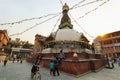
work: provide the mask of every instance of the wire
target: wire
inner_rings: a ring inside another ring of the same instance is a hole
[[[93,9],[88,12],[87,12],[82,16],[77,19],[83,18],[90,13],[96,10],[100,7],[104,5],[106,3],[110,1],[111,0],[107,0],[107,1],[102,2],[100,5]],[[92,38],[96,38],[95,37],[87,33],[83,28],[84,27],[80,27],[82,26],[73,18],[71,14],[70,15],[74,21],[72,22],[75,22],[83,31],[83,32]],[[83,6],[96,2],[94,1],[95,2],[90,2],[83,5]],[[102,0],[95,0],[98,1],[104,1]],[[73,9],[76,7],[72,8]]]
[[[27,31],[32,29],[37,26],[50,20],[50,19],[54,19],[53,18],[58,16],[58,14],[47,14],[49,15],[44,15],[40,17],[35,18],[25,19],[20,21],[9,23],[4,23],[0,24],[1,25],[12,25],[24,22],[24,21],[28,21],[36,19],[40,19],[44,17],[49,17],[47,16],[56,15],[54,16],[39,23],[38,23],[27,29],[22,32],[10,35],[10,36],[19,35],[25,33]],[[84,6],[86,6],[86,5],[94,3],[100,1],[104,1],[102,0],[97,0],[84,4],[80,6],[78,6],[79,4],[84,2],[85,1],[87,0],[83,0],[81,1],[73,6],[73,7],[70,8],[70,10]],[[108,1],[105,1],[95,8],[85,13],[84,15],[79,17],[78,19],[83,18],[90,13],[96,10],[103,5],[109,1],[111,0],[106,0]],[[82,30],[87,34],[87,33],[77,22],[74,18],[73,19],[76,23],[77,24],[81,27]],[[53,30],[52,28],[52,32],[55,28],[55,27],[57,24],[59,20],[59,18],[56,24],[55,23]],[[61,0],[58,0],[61,2],[62,6],[63,4]],[[60,14],[63,12],[58,13]]]
[[[38,26],[39,25],[48,21],[56,17],[62,13],[58,13],[60,14],[57,14],[54,16],[41,22],[36,24],[31,27],[27,29],[22,32],[10,35],[10,36],[19,35],[20,35],[28,31],[29,30],[33,29],[33,28]]]
[[[10,25],[19,24],[23,22],[37,19],[42,19],[40,18],[47,17],[53,15],[57,15],[55,14],[46,14],[48,15],[44,15],[40,17],[35,18],[37,17],[33,18],[27,19],[24,19],[19,21],[7,23],[2,23],[0,24],[1,26],[6,25]],[[70,10],[84,6],[85,6],[92,3],[99,1],[104,1],[102,0],[97,0],[84,4],[80,6],[78,6],[79,4],[87,0],[83,0],[79,2],[72,7],[71,6]],[[63,4],[61,0],[59,0],[62,5],[63,7]],[[85,14],[87,14],[86,12]],[[110,0],[108,0],[108,1],[109,1]],[[88,11],[88,13],[89,13],[89,12]]]
[[[55,25],[54,26],[54,27],[51,32],[52,33],[55,28],[56,27],[58,22],[61,18],[62,14],[58,19]],[[55,36],[53,37],[56,37],[57,31],[58,33],[59,27],[55,33]]]
[[[57,25],[57,24],[61,18],[62,14],[58,19],[51,32],[52,33]]]
[[[59,0],[62,6],[63,6],[63,4],[62,0]]]
[[[79,6],[77,6],[71,9],[74,9],[85,6],[91,4],[95,3],[99,1],[104,1],[102,0],[94,0],[96,1],[92,1]]]
[[[25,19],[19,21],[7,23],[2,23],[0,24],[1,26],[6,25],[10,25],[19,24],[26,21],[31,21],[32,20],[39,19],[50,16],[55,15],[57,14],[46,14],[48,15],[44,15],[40,17],[35,18]]]
[[[83,0],[79,2],[69,9],[72,9],[77,6],[81,3],[85,2],[87,0]]]
[[[78,26],[82,29],[84,33],[88,35],[92,38],[96,38],[93,36],[92,36],[86,32],[80,24],[74,19],[70,13],[69,13],[71,17]]]
[[[102,3],[93,9],[87,12],[82,16],[81,16],[77,19],[83,18],[87,15],[94,11],[95,11],[106,3],[110,1],[111,0],[109,0],[102,2]]]

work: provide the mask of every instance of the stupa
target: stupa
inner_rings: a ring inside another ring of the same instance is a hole
[[[43,48],[42,53],[57,53],[61,50],[59,49],[62,49],[64,53],[74,52],[81,53],[92,53],[91,45],[90,45],[88,40],[84,35],[83,33],[79,33],[79,32],[73,29],[73,25],[71,24],[71,20],[68,14],[69,8],[69,7],[65,2],[65,4],[62,9],[62,16],[63,14],[58,30],[56,32],[50,33],[52,34],[48,37],[50,38],[50,37],[53,39],[46,41],[46,42],[44,46],[44,50]]]
[[[63,14],[58,30],[56,32],[50,33],[52,34],[48,37],[43,37],[45,36],[41,35],[36,34],[35,38],[34,51],[34,55],[36,56],[40,56],[42,57],[42,61],[41,65],[46,68],[49,68],[49,65],[51,60],[55,60],[58,56],[60,52],[61,48],[65,55],[65,60],[63,60],[60,64],[60,70],[70,74],[74,75],[78,77],[85,74],[93,71],[95,72],[100,70],[105,67],[105,61],[101,55],[99,54],[93,54],[92,51],[92,47],[89,43],[89,40],[85,37],[83,33],[79,33],[79,32],[73,29],[73,25],[71,24],[71,20],[69,16],[68,17],[69,6],[66,4],[65,4],[62,9],[62,16]],[[31,58],[27,58],[27,61],[32,62],[34,62],[33,61],[35,57],[33,55]]]

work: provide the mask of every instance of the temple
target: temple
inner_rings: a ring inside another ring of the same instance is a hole
[[[73,25],[71,23],[70,17],[68,15],[69,10],[69,6],[66,4],[65,4],[62,9],[62,15],[61,21],[59,27],[57,31],[50,34],[50,36],[46,37],[43,36],[38,34],[35,37],[35,39],[34,54],[32,55],[36,56],[38,55],[42,57],[42,66],[46,68],[49,68],[50,61],[55,59],[59,55],[60,51],[60,50],[64,50],[63,51],[65,55],[65,60],[62,61],[59,68],[60,68],[61,71],[71,74],[77,77],[78,77],[87,73],[92,72],[96,72],[100,70],[105,67],[105,61],[102,55],[98,54],[95,54],[93,51],[92,45],[89,44],[89,40],[85,37],[83,33],[80,33],[76,31],[73,29]],[[31,58],[29,58],[26,60],[30,62],[32,61],[33,63],[33,60],[35,57]],[[75,53],[78,56],[74,56]]]
[[[43,48],[42,53],[60,53],[58,52],[62,49],[64,53],[68,53],[70,52],[75,53],[73,52],[82,53],[92,53],[92,49],[90,48],[93,47],[89,44],[88,44],[89,42],[87,38],[85,37],[83,33],[80,33],[76,31],[73,29],[73,25],[71,24],[71,20],[68,15],[69,8],[67,4],[65,4],[62,9],[62,16],[63,14],[58,30],[56,32],[52,33],[51,33],[50,37],[53,39],[49,39],[49,37],[47,38],[44,45],[44,50]]]

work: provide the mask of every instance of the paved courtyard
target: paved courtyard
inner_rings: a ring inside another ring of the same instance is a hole
[[[63,72],[60,72],[60,76],[54,76],[56,77],[50,76],[49,71],[48,69],[40,67],[40,71],[42,78],[42,80],[120,80],[120,66],[119,68],[116,64],[114,69],[108,69],[104,68],[104,69],[96,73],[92,72],[81,77],[77,78],[71,75],[67,74]],[[1,62],[0,64],[0,80],[31,80],[30,75],[30,71],[32,66],[33,65],[24,61],[22,64],[15,62],[16,63],[9,62],[6,66],[5,68]]]

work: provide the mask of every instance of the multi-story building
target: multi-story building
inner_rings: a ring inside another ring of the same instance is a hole
[[[9,40],[9,38],[6,30],[0,30],[0,47],[2,50],[3,46],[6,46]]]
[[[105,34],[101,36],[98,36],[94,41],[95,52],[98,53],[103,53],[105,56],[114,57],[120,56],[120,31],[115,31],[117,32],[113,32]]]

